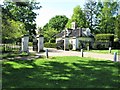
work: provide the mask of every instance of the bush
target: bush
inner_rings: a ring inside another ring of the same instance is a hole
[[[33,46],[33,43],[31,42],[30,41],[28,45],[30,46]]]
[[[109,42],[95,42],[94,45],[94,49],[100,49],[98,50],[107,49],[109,48]]]
[[[109,41],[113,42],[114,38],[114,34],[96,34],[95,39],[97,41]]]
[[[56,48],[56,43],[46,43],[45,42],[44,47],[49,48]]]
[[[119,40],[119,38],[115,38],[114,41],[114,42],[118,42]]]
[[[112,48],[116,49],[120,49],[120,43],[118,42],[114,42],[113,46],[114,44],[114,47]]]
[[[72,50],[73,49],[73,45],[71,44],[69,44],[69,49]]]
[[[96,40],[95,48],[98,49],[105,49],[110,47],[108,46],[113,46],[114,38],[114,34],[96,34],[95,40]]]

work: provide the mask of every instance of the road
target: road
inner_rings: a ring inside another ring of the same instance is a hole
[[[77,51],[69,51],[59,50],[51,48],[43,48],[45,49],[43,50],[48,49],[48,54],[50,57],[53,56],[77,56],[82,57],[81,52]],[[90,57],[100,59],[112,60],[113,62],[114,58],[114,55],[110,54],[103,54],[97,53],[87,52],[83,52],[83,56],[86,57]],[[41,53],[36,53],[36,55],[42,55],[46,56],[46,52],[39,52]],[[120,61],[120,57],[119,60],[118,59],[118,55],[117,57],[117,61],[119,61]]]

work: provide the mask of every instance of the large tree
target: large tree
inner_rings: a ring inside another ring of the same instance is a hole
[[[26,30],[30,32],[31,35],[32,33],[35,34],[36,25],[35,21],[37,14],[32,10],[40,9],[40,7],[41,7],[39,3],[33,2],[29,0],[26,1],[28,2],[4,2],[3,9],[2,7],[3,11],[2,9],[3,12],[2,13],[8,17],[6,18],[14,19],[12,20],[23,22],[25,25]],[[5,19],[4,15],[3,18],[4,19]]]
[[[55,35],[59,32],[55,29],[50,27],[48,27],[46,31],[44,33],[44,38],[45,42],[54,43],[55,43]]]
[[[87,25],[85,14],[83,12],[80,6],[79,5],[77,6],[73,9],[73,14],[71,18],[71,20],[70,18],[66,26],[67,28],[71,28],[71,24],[72,22],[76,22],[77,26],[80,27],[86,27]]]
[[[118,36],[116,37],[120,39],[120,16],[119,14],[116,18],[115,29],[115,34]]]
[[[115,19],[114,15],[116,15],[116,13],[117,7],[116,9],[117,5],[117,2],[112,2],[108,1],[110,2],[103,2],[103,7],[101,13],[99,15],[99,21],[100,19],[99,25],[99,29],[101,33],[113,33],[114,34],[115,33],[114,29],[115,31]]]
[[[98,23],[97,15],[98,15],[100,8],[101,10],[100,6],[101,8],[101,3],[100,2],[98,3],[94,1],[96,0],[87,0],[84,6],[84,11],[86,15],[87,20],[89,23],[89,28],[90,28],[92,33],[94,33],[97,25]],[[96,6],[99,5],[99,7]]]
[[[27,30],[26,32],[24,23],[18,22],[20,21],[16,21],[9,19],[8,19],[4,22],[2,22],[2,40],[4,43],[7,39],[7,41],[16,42],[18,39],[19,41],[19,37],[20,39],[22,35],[27,34]]]
[[[60,32],[64,29],[67,22],[68,22],[68,18],[64,15],[56,15],[55,17],[51,18],[47,24],[43,27],[43,33],[45,38],[45,42],[55,42],[55,35],[59,32]]]
[[[56,16],[50,19],[48,25],[49,23],[49,27],[56,29],[58,31],[62,31],[65,27],[66,23],[68,22],[68,18],[64,15],[56,15]]]

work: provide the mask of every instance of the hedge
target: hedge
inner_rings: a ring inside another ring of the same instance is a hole
[[[56,48],[57,44],[56,46],[56,43],[46,43],[45,42],[44,47],[49,48]]]
[[[112,41],[113,43],[114,38],[114,34],[96,34],[95,39],[97,41]]]

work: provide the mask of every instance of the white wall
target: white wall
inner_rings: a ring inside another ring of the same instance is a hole
[[[64,39],[64,50],[70,49],[69,48],[69,39],[70,38],[66,37]]]

